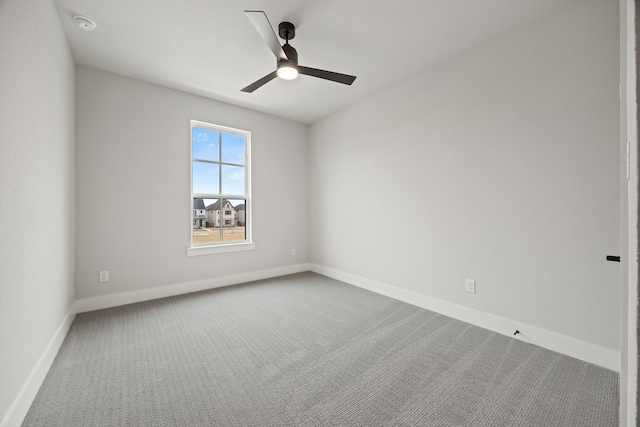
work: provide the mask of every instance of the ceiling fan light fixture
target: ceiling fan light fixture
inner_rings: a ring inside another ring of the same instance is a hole
[[[287,80],[291,80],[296,79],[298,75],[298,71],[296,67],[292,64],[287,61],[279,64],[277,71],[277,75],[282,79]]]

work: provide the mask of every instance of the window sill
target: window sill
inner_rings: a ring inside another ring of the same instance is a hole
[[[230,244],[226,244],[207,246],[195,246],[187,248],[187,256],[196,256],[213,254],[246,251],[255,249],[255,243],[249,242],[244,242],[242,243]]]

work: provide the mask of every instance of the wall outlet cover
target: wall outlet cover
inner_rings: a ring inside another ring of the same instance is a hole
[[[109,271],[100,271],[99,276],[99,281],[102,282],[108,282],[109,280]]]
[[[475,280],[470,279],[466,279],[466,291],[471,293],[475,293],[476,291],[476,289]]]

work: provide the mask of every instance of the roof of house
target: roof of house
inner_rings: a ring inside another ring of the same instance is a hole
[[[193,200],[193,208],[196,209],[205,209],[204,201],[203,199],[195,198]]]
[[[245,210],[245,204],[240,204],[234,207],[236,208],[234,209],[239,210]]]
[[[206,210],[210,211],[211,210],[220,210],[220,200],[217,200],[216,202],[206,207]],[[227,204],[232,208],[237,210],[238,208],[236,207],[235,209],[227,200]],[[244,205],[242,205],[243,207],[244,210]]]
[[[206,210],[220,210],[220,200],[217,200],[216,202],[206,207]]]

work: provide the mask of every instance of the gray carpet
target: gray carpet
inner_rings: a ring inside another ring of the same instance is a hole
[[[301,274],[81,314],[77,316],[64,343],[25,420],[23,426],[458,426],[618,426],[618,373],[562,355],[312,273]]]

